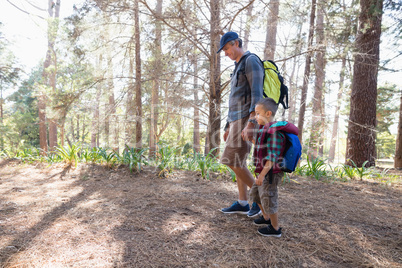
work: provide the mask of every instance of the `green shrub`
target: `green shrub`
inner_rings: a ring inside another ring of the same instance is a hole
[[[121,160],[123,164],[128,165],[130,172],[140,172],[142,169],[142,165],[144,164],[146,165],[147,163],[145,159],[144,154],[148,149],[149,148],[136,149],[138,148],[130,148],[127,146],[122,155]]]
[[[56,152],[59,157],[61,157],[61,159],[71,165],[72,165],[74,161],[75,165],[76,166],[77,166],[79,161],[79,157],[78,154],[80,150],[80,145],[78,144],[73,144],[72,146],[68,145],[63,147],[59,145],[56,149]]]
[[[305,174],[308,176],[312,176],[317,180],[319,180],[321,178],[326,176],[326,166],[325,161],[318,157],[311,160],[309,156],[307,156],[307,163],[304,168],[306,169]]]

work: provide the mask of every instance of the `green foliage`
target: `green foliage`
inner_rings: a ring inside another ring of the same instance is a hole
[[[74,163],[76,167],[78,165],[79,159],[79,158],[78,154],[80,150],[80,145],[78,144],[71,144],[73,145],[68,145],[63,147],[59,145],[56,149],[56,153],[61,157],[61,159],[71,165]]]
[[[100,155],[97,147],[93,147],[95,148],[83,148],[80,153],[80,160],[84,160],[87,163],[95,163],[100,162]]]
[[[39,150],[35,148],[25,148],[21,150],[19,150],[17,151],[14,157],[15,158],[19,159],[23,162],[33,163],[38,157],[39,155]]]
[[[355,169],[351,166],[344,164],[342,166],[344,173],[348,178],[352,180],[355,179],[356,174]]]
[[[205,178],[209,180],[210,178],[210,171],[213,170],[217,163],[216,156],[212,153],[218,148],[215,148],[211,150],[210,151],[206,156],[202,154],[197,154],[196,156],[197,168],[201,173],[202,178],[205,179]]]
[[[305,174],[308,176],[312,176],[317,180],[319,180],[321,178],[326,176],[326,165],[324,161],[320,158],[310,159],[309,155],[308,157],[307,155],[307,163],[304,168],[305,170]]]
[[[130,172],[140,172],[142,169],[142,165],[146,165],[147,163],[144,157],[144,153],[148,150],[148,148],[138,149],[134,148],[130,148],[127,146],[122,155],[121,160],[123,164],[128,165]]]
[[[63,158],[57,153],[49,152],[51,153],[47,153],[44,159],[47,163],[52,164],[63,161]],[[41,161],[42,159],[39,160],[42,162],[44,161]]]
[[[173,168],[180,168],[185,170],[200,171],[203,179],[211,179],[211,172],[216,172],[220,174],[230,174],[233,182],[236,180],[236,175],[231,169],[224,165],[220,164],[213,152],[217,149],[212,150],[208,155],[188,151],[183,155],[183,147],[161,146],[157,152],[157,156],[154,162],[148,161],[144,154],[150,149],[146,148],[139,149],[126,147],[122,154],[102,148],[85,148],[81,149],[79,144],[75,144],[57,148],[55,152],[50,152],[46,154],[35,148],[26,148],[18,150],[14,153],[8,150],[4,150],[0,151],[0,158],[16,158],[25,163],[31,163],[35,161],[46,162],[50,164],[64,161],[70,164],[77,166],[78,162],[105,164],[108,168],[112,168],[119,164],[127,166],[131,172],[141,172],[144,165],[154,165],[160,169],[159,177],[171,172]],[[366,168],[367,160],[360,168],[352,161],[353,166],[346,165],[342,165],[334,167],[327,165],[323,159],[317,158],[313,159],[307,157],[307,164],[297,167],[294,174],[301,176],[310,176],[317,180],[325,180],[346,182],[349,180],[361,179],[368,177],[386,185],[398,182],[401,182],[402,178],[398,175],[390,174],[388,169],[378,172],[371,168]],[[283,183],[299,182],[292,180],[288,173],[284,175]],[[250,164],[248,167],[252,173],[255,168]]]
[[[345,171],[344,170],[343,166],[337,166],[334,168],[332,168],[333,167],[329,165],[330,169],[331,168],[331,172],[332,176],[335,180],[338,179],[343,182],[346,182],[347,180],[347,175]]]
[[[386,185],[390,185],[394,183],[402,183],[402,177],[398,175],[394,174],[390,174],[390,169],[385,169],[379,172],[373,171],[369,174],[371,178],[381,183]]]
[[[100,163],[105,164],[108,168],[112,168],[116,165],[118,158],[118,154],[114,151],[108,152],[108,150],[102,148],[98,148],[98,152],[96,153],[100,156],[99,159]]]
[[[175,156],[177,155],[180,149],[181,148],[171,146],[169,145],[162,145],[160,142],[158,145],[158,149],[156,153],[156,157],[155,159],[157,167],[161,170],[160,171],[159,176],[163,176],[165,173],[169,173],[171,172],[174,165]]]
[[[377,156],[379,159],[386,158],[393,158],[395,153],[396,136],[386,131],[387,132],[381,132],[376,135],[376,140]]]
[[[365,161],[362,165],[362,167],[358,167],[353,160],[350,160],[354,166],[355,172],[355,173],[361,181],[362,179],[363,181],[363,177],[370,174],[370,169],[366,167],[366,165],[368,162],[369,161]]]
[[[394,124],[396,115],[399,111],[399,101],[400,91],[396,85],[391,85],[387,84],[378,88],[377,93],[378,91],[377,100],[377,110],[376,114],[377,120],[377,129],[379,133],[385,133],[391,134],[389,129],[392,124]]]

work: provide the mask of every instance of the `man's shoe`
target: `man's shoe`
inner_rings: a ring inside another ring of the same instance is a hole
[[[257,203],[253,202],[251,209],[248,211],[247,216],[250,217],[254,217],[260,215],[262,212],[260,208]]]
[[[263,216],[261,216],[257,219],[256,219],[253,221],[254,225],[260,226],[263,225],[270,225],[271,223],[270,219],[266,220]]]
[[[263,236],[272,237],[281,237],[281,228],[280,228],[277,230],[274,229],[272,225],[269,225],[266,227],[258,229],[258,233]]]
[[[226,208],[222,208],[221,211],[226,214],[247,214],[250,209],[250,208],[248,204],[245,206],[240,205],[238,201],[235,201],[231,206]]]

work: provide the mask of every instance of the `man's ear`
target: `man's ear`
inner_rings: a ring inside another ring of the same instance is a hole
[[[266,116],[270,118],[271,116],[272,118],[272,111],[266,111]]]

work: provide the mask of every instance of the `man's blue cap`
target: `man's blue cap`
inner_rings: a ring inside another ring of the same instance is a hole
[[[237,33],[233,32],[226,32],[221,38],[220,43],[220,47],[218,51],[216,52],[218,53],[222,50],[225,45],[230,41],[235,40],[239,38]]]

